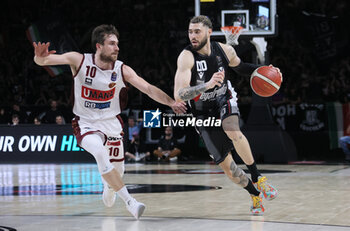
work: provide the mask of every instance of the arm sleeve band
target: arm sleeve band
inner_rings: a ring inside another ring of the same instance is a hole
[[[261,66],[262,65],[258,65],[250,63],[245,63],[241,61],[239,65],[234,67],[230,67],[238,74],[244,76],[250,76],[257,68]]]

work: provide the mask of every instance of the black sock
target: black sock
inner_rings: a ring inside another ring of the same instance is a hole
[[[252,165],[246,165],[248,169],[250,172],[253,183],[256,183],[258,181],[258,177],[261,176],[261,175],[258,170],[256,166],[256,165],[255,161]]]
[[[251,180],[249,179],[248,185],[245,187],[243,188],[245,189],[252,195],[258,196],[260,193],[254,186]]]

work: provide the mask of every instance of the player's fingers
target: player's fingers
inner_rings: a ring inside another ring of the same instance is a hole
[[[223,77],[219,76],[216,78],[216,82],[221,83],[219,84],[223,83],[224,79]]]
[[[176,110],[175,113],[178,114],[184,114],[186,112],[182,110]]]
[[[180,101],[179,103],[184,106],[186,106],[186,103],[184,101]]]
[[[181,112],[186,112],[187,108],[186,106],[181,106],[180,108]]]
[[[221,73],[219,76],[222,81],[222,83],[225,77],[224,73]]]
[[[219,87],[221,87],[222,84],[219,80],[218,83],[217,81],[215,85]]]
[[[187,108],[184,104],[180,104],[179,106],[178,104],[178,108],[182,110],[186,110]]]
[[[220,78],[224,78],[225,74],[224,76],[224,72],[216,72],[216,76],[219,76]]]
[[[275,69],[279,72],[280,72],[280,69],[279,68],[274,66],[271,64],[268,66],[271,67]]]
[[[178,104],[176,108],[177,110],[181,112],[185,112],[187,108],[186,107],[186,106],[182,104]]]
[[[187,111],[187,107],[183,105],[181,105],[180,110],[181,113],[185,113]]]
[[[49,54],[55,54],[56,52],[56,50],[53,50],[49,51]]]

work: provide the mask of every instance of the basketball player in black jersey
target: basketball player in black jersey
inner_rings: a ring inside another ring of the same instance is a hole
[[[175,99],[181,101],[188,101],[194,117],[204,119],[210,117],[220,118],[222,122],[222,127],[195,127],[203,139],[207,149],[214,160],[223,170],[230,179],[241,186],[249,192],[253,201],[253,205],[251,209],[252,214],[263,214],[264,210],[262,203],[262,195],[268,200],[274,199],[277,195],[277,190],[266,181],[266,177],[262,177],[257,168],[250,147],[249,142],[240,130],[239,123],[239,110],[237,106],[237,101],[236,94],[229,80],[232,76],[234,71],[241,75],[250,76],[258,66],[253,64],[243,63],[237,55],[233,47],[225,44],[210,41],[210,36],[212,32],[212,24],[209,18],[205,16],[197,16],[191,19],[189,26],[188,33],[191,44],[182,51],[178,58],[174,92]],[[233,147],[249,169],[252,179],[249,179],[242,169],[239,168],[234,161],[230,152]]]

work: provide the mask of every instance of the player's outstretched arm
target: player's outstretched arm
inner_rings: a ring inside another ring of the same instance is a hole
[[[243,76],[250,76],[255,70],[261,66],[262,65],[258,65],[250,63],[246,63],[242,61],[241,60],[237,55],[233,47],[226,44],[224,44],[220,43],[220,44],[229,60],[229,66],[237,73]],[[273,67],[274,68],[282,75],[279,68],[275,67],[270,64],[269,66]]]
[[[193,56],[190,52],[185,50],[179,56],[177,63],[177,69],[175,79],[174,96],[176,100],[180,100],[185,101],[190,100],[209,89],[210,89],[216,86],[221,86],[224,78],[224,72],[218,72],[214,73],[210,81],[204,83],[204,82],[195,86],[190,86],[191,74],[191,70],[194,64]]]
[[[179,114],[187,112],[186,111],[186,107],[184,102],[177,102],[170,97],[164,92],[160,89],[155,86],[150,84],[142,78],[137,75],[133,69],[126,65],[123,65],[123,73],[125,80],[145,94],[146,94],[151,98],[156,101],[160,103],[168,106],[171,107],[174,112]]]
[[[35,56],[34,57],[34,62],[39,65],[41,66],[52,65],[69,65],[77,69],[79,66],[83,57],[83,55],[77,52],[68,52],[63,54],[57,55],[56,56],[56,51],[54,50],[49,51],[49,49],[50,43],[43,43],[39,42],[37,43],[33,42]]]

